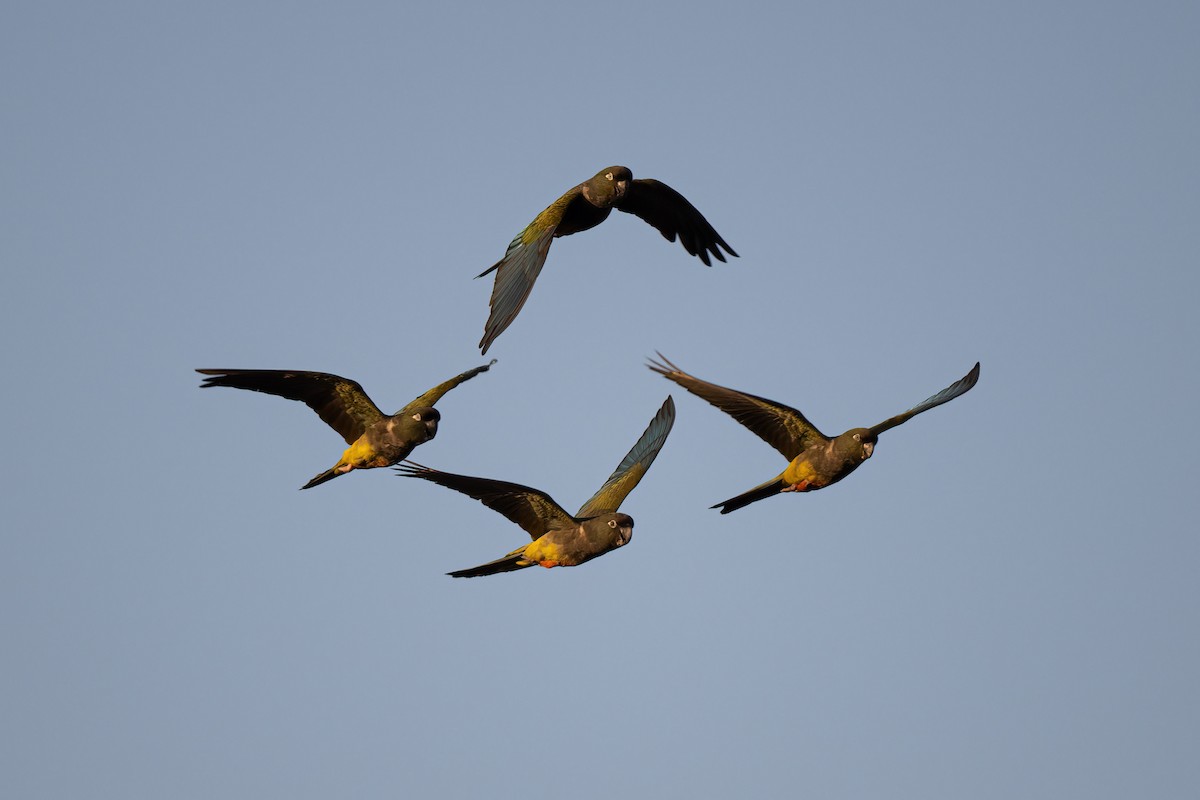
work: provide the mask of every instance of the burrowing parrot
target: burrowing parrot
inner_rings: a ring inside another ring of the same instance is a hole
[[[465,494],[480,501],[518,525],[532,537],[532,541],[500,558],[482,565],[448,573],[452,577],[474,577],[518,570],[535,565],[546,567],[577,566],[630,542],[634,523],[631,517],[618,511],[620,504],[638,483],[653,462],[670,432],[675,416],[673,400],[668,397],[641,437],[598,491],[572,517],[545,492],[526,486],[497,480],[446,473],[408,462],[395,468],[403,476],[425,479]]]
[[[711,266],[710,254],[722,262],[726,260],[721,248],[730,255],[737,256],[698,210],[683,196],[665,184],[653,179],[634,179],[628,167],[614,166],[603,169],[591,178],[569,190],[543,211],[511,241],[503,258],[476,278],[497,271],[490,302],[491,311],[479,346],[485,354],[491,344],[513,321],[523,306],[544,264],[552,239],[591,229],[605,220],[613,208],[636,215],[659,230],[668,241],[675,241],[677,236],[687,253],[699,257],[705,265]]]
[[[870,428],[853,428],[833,438],[825,436],[796,409],[764,398],[712,384],[685,373],[659,353],[660,362],[651,360],[648,367],[724,411],[779,451],[790,463],[780,475],[737,496],[712,506],[725,514],[779,493],[812,491],[826,487],[843,479],[871,456],[880,434],[907,421],[917,415],[960,396],[976,385],[980,370],[979,362],[963,378],[910,409]]]
[[[311,479],[301,489],[311,488],[352,470],[391,466],[406,458],[416,446],[435,438],[441,414],[433,406],[447,392],[478,374],[487,371],[496,361],[467,371],[436,386],[415,399],[393,415],[384,415],[356,381],[327,373],[277,370],[200,369],[195,371],[210,376],[203,381],[202,388],[224,386],[261,392],[303,402],[318,413],[319,417],[340,434],[349,446],[334,466]]]

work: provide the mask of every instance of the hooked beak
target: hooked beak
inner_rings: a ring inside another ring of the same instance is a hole
[[[872,456],[875,444],[867,441],[864,445],[865,458],[869,458]]]
[[[623,197],[626,192],[627,186],[627,180],[620,180],[616,182],[616,196],[619,198]]]

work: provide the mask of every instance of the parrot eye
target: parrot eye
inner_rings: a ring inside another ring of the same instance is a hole
[[[420,413],[419,412],[414,414],[413,415],[413,419],[416,421],[421,421],[422,417]]]
[[[608,523],[609,527],[615,529],[617,528],[617,524],[616,520],[610,520]]]
[[[857,443],[857,441],[861,441],[860,435],[859,434],[855,434],[854,433],[853,438]]]
[[[614,177],[612,172],[609,172],[605,174],[605,178],[611,181]]]

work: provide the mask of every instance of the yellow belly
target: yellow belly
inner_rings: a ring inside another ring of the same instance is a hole
[[[798,458],[790,463],[782,475],[782,480],[790,485],[805,483],[815,488],[820,485],[819,474],[807,459]]]
[[[525,547],[523,558],[529,562],[541,564],[543,566],[570,566],[575,564],[575,560],[564,552],[560,546],[549,540],[549,536],[544,536]]]
[[[388,466],[386,460],[376,454],[364,435],[358,439],[348,448],[344,452],[336,467],[346,466],[353,469]]]

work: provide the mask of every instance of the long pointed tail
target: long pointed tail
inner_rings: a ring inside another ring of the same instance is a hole
[[[514,571],[532,566],[531,562],[525,561],[523,557],[525,548],[523,547],[499,559],[474,567],[447,573],[450,577],[465,578],[483,576]]]
[[[344,473],[338,472],[335,467],[327,470],[312,478],[308,483],[301,487],[301,490],[308,489],[326,482],[335,478]]]
[[[755,487],[739,495],[714,505],[709,508],[720,508],[720,514],[726,514],[744,507],[750,504],[782,492],[787,485],[781,477],[777,478]]]

